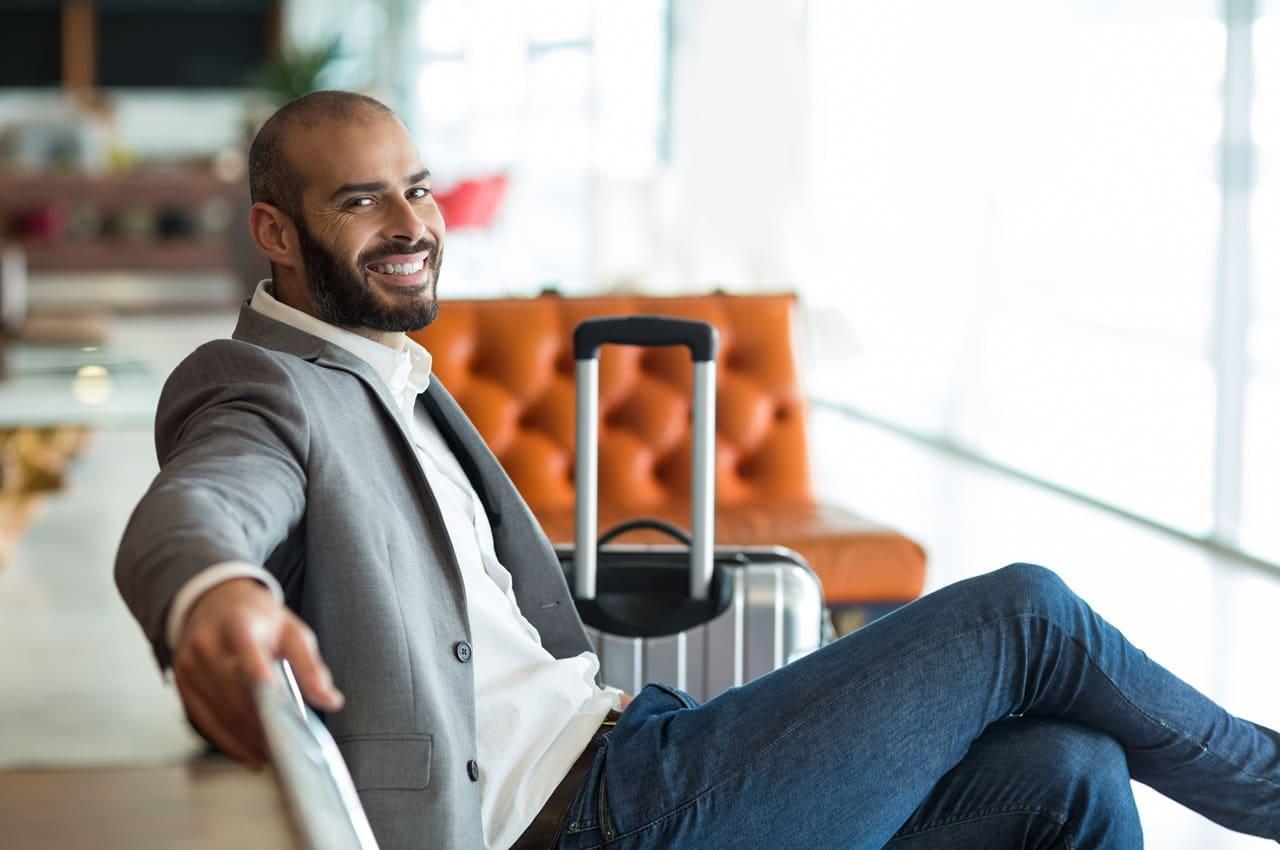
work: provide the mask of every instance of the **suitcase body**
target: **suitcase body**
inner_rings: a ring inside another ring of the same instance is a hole
[[[701,702],[767,673],[820,647],[823,633],[823,602],[819,580],[799,555],[782,547],[716,548],[711,597],[717,602],[705,621],[664,634],[612,634],[597,617],[589,616],[602,627],[587,625],[587,632],[601,665],[600,681],[634,695],[648,682],[663,682],[685,691]],[[618,546],[600,551],[598,606],[608,612],[629,612],[631,621],[644,618],[647,608],[658,607],[653,596],[673,597],[683,592],[689,557],[685,547],[649,546]],[[573,546],[556,546],[563,568],[572,576]],[[648,590],[634,592],[636,585],[648,586]]]
[[[556,547],[580,613],[601,664],[600,682],[635,694],[649,681],[673,685],[701,702],[772,671],[818,648],[823,643],[823,600],[819,579],[797,553],[782,547],[715,547],[710,539],[713,516],[714,401],[715,331],[709,324],[684,320],[632,316],[587,320],[575,331],[575,356],[577,360],[576,545]],[[626,522],[596,540],[596,457],[598,441],[597,348],[606,341],[643,345],[688,344],[694,359],[692,536],[660,520]],[[604,545],[615,536],[636,527],[660,529],[679,539],[683,545]]]

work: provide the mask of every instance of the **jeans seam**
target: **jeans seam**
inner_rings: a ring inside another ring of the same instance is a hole
[[[1003,806],[985,808],[928,821],[907,832],[899,832],[890,840],[913,837],[939,828],[969,821],[973,821],[1014,814],[1022,814],[1045,818],[1068,831],[1067,841],[1070,847],[1075,847],[1074,835],[1070,832],[1069,819],[1066,814],[1057,810],[1033,802],[1007,804]]]
[[[601,824],[596,820],[592,801],[585,796],[575,810],[572,804],[566,818],[565,835],[574,835],[601,828]],[[593,736],[591,743],[597,744],[597,751],[605,750],[611,731],[599,732]],[[591,776],[591,771],[589,771],[580,792],[585,791]],[[578,802],[576,794],[573,802]],[[602,765],[601,772],[602,777],[604,769]]]
[[[1260,782],[1273,788],[1280,788],[1280,784],[1265,777],[1256,775],[1238,766],[1214,751],[1191,735],[1149,714],[1134,702],[1125,692],[1096,662],[1086,647],[1055,623],[1041,615],[1033,614],[1029,617],[1040,619],[1050,627],[1062,632],[1070,643],[1080,651],[1088,665],[1103,678],[1118,696],[1136,712],[1152,723],[1172,733],[1181,739],[1198,748],[1201,752],[1210,756],[1237,774],[1251,780]]]
[[[1028,615],[1017,615],[1008,617],[999,617],[924,645],[891,663],[877,669],[819,703],[783,731],[741,767],[746,768],[768,753],[782,741],[809,723],[832,703],[868,685],[920,653],[971,635],[988,631],[993,625],[1010,620],[1022,619]]]

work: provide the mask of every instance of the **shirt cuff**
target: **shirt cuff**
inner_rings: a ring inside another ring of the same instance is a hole
[[[611,686],[604,685],[599,688],[612,697],[612,708],[616,711],[621,711],[621,698],[625,691]]]
[[[283,603],[284,597],[282,589],[275,577],[261,567],[242,561],[226,561],[204,568],[181,586],[171,602],[166,622],[166,638],[170,651],[175,651],[190,609],[199,597],[219,584],[238,578],[251,578],[257,580],[269,589],[278,602]]]

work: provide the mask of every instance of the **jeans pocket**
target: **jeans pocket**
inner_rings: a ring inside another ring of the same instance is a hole
[[[607,747],[607,737],[597,753],[591,769],[575,796],[569,809],[563,834],[571,835],[599,828],[600,803],[604,769],[605,754]]]
[[[691,695],[679,689],[664,683],[656,682],[646,684],[645,689],[652,688],[659,690],[665,693],[676,700],[679,704],[676,708],[696,708],[700,705]]]
[[[607,843],[616,837],[617,833],[612,820],[611,813],[608,806],[607,775],[606,771],[601,770],[597,806],[598,821],[602,839]]]

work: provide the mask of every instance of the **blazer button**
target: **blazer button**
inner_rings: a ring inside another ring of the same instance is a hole
[[[473,759],[467,762],[467,773],[472,782],[478,781],[479,775],[479,769],[477,761]]]
[[[469,662],[472,657],[472,646],[466,641],[460,641],[454,644],[455,655],[460,662],[465,663]]]

